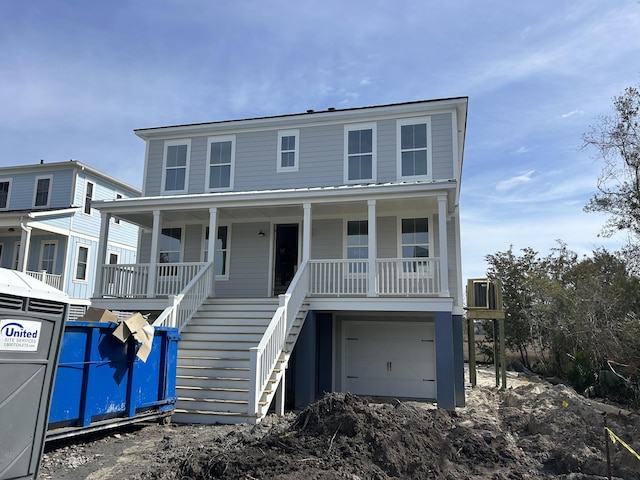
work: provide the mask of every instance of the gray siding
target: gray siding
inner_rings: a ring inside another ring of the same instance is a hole
[[[262,223],[249,223],[233,224],[231,230],[230,267],[229,280],[216,282],[216,295],[223,297],[263,297],[267,295],[267,287],[271,274],[269,266],[270,243],[268,237],[257,237],[257,231],[270,231],[270,225],[267,221]]]
[[[211,136],[235,134],[236,142],[235,146],[234,191],[242,191],[343,185],[344,181],[344,124],[328,124],[330,125],[290,126],[299,130],[299,171],[277,172],[277,145],[278,129],[258,131],[212,132]],[[450,113],[431,115],[432,174],[434,179],[451,179],[454,171],[452,117]],[[397,118],[376,120],[377,140],[377,182],[382,183],[397,180]],[[188,194],[205,193],[207,146],[208,135],[190,137],[191,149],[189,163]],[[164,140],[153,140],[149,142],[145,190],[144,196],[159,195],[161,191],[164,145]]]
[[[433,179],[439,180],[454,179],[453,167],[455,161],[453,153],[453,144],[452,117],[450,113],[445,114],[434,115],[431,117],[432,135],[432,157]]]
[[[342,258],[343,254],[343,221],[340,219],[324,219],[322,220],[316,220],[312,221],[312,232],[311,259],[331,259]]]
[[[396,258],[398,255],[398,250],[397,217],[379,217],[377,220],[377,229],[378,233],[377,238],[377,253],[379,258]]]
[[[203,226],[199,225],[188,225],[185,227],[184,238],[183,262],[198,262],[202,261],[202,250]]]

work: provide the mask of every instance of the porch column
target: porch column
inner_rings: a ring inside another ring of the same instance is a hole
[[[450,296],[449,288],[448,267],[447,216],[447,198],[444,194],[438,197],[438,220],[439,234],[440,256],[440,296],[446,297]]]
[[[377,231],[376,222],[376,200],[368,200],[368,266],[367,270],[368,274],[368,289],[367,296],[371,297],[376,296],[377,289],[376,280],[376,266],[377,248],[376,229]]]
[[[311,204],[306,202],[303,206],[303,229],[302,262],[308,261],[310,259],[311,239]]]
[[[210,295],[214,297],[215,291],[215,273],[216,269],[215,264],[216,257],[215,252],[217,237],[218,209],[215,207],[209,208],[209,235],[207,247],[208,251],[208,259],[212,264],[213,272],[214,272],[212,281],[210,287]]]
[[[100,212],[101,216],[101,222],[97,255],[96,266],[97,266],[96,273],[93,297],[98,298],[102,296],[103,288],[103,267],[107,262],[107,252],[109,231],[111,215],[110,213]]]
[[[18,271],[26,272],[30,247],[31,233],[32,228],[21,223],[20,225],[22,230],[21,234],[21,238],[18,261]]]
[[[151,247],[149,268],[147,290],[147,297],[152,298],[155,294],[156,274],[159,250],[159,241],[161,233],[162,216],[160,210],[153,210],[153,226],[151,243]]]

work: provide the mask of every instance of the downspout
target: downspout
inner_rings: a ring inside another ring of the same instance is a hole
[[[28,253],[30,248],[31,232],[32,228],[24,224],[23,219],[25,217],[21,217],[20,222],[20,226],[22,231],[18,261],[18,270],[22,272],[26,272],[28,256]]]

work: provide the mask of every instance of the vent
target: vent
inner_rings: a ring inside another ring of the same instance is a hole
[[[27,311],[57,315],[63,315],[65,311],[65,304],[58,302],[50,301],[41,299],[29,298],[28,303]]]
[[[0,294],[0,308],[11,310],[24,310],[24,298],[5,294]]]

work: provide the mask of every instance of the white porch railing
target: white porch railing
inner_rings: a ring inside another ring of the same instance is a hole
[[[56,289],[60,289],[61,281],[61,275],[51,274],[47,273],[47,271],[25,271],[28,275],[39,280]]]
[[[436,295],[440,293],[440,258],[390,258],[390,259],[376,259],[376,295]],[[308,263],[310,268],[309,279],[309,295],[343,296],[354,295],[362,296],[368,294],[368,260],[312,260]]]
[[[132,298],[147,297],[150,264],[110,264],[103,265],[102,284],[102,291],[97,293],[101,296],[123,298]],[[202,262],[187,263],[156,264],[156,278],[154,296],[167,296],[179,294],[206,264]]]
[[[290,284],[286,293],[279,296],[280,304],[258,346],[250,348],[250,385],[249,414],[258,414],[260,407],[259,402],[267,387],[273,371],[284,350],[289,332],[306,296],[309,276],[308,262],[303,262]]]
[[[153,326],[160,326],[177,327],[179,333],[211,293],[215,275],[215,270],[212,263],[207,263],[184,288],[179,294],[173,297],[173,303],[163,311],[161,315],[154,321]]]
[[[310,260],[309,265],[310,269],[309,276],[309,294],[326,295],[366,295],[368,290],[368,278],[367,274],[368,264],[368,260],[357,260],[343,259],[335,260]]]
[[[377,277],[377,293],[381,295],[435,295],[440,293],[440,262],[438,258],[412,258],[408,259],[379,259],[376,261]]]

